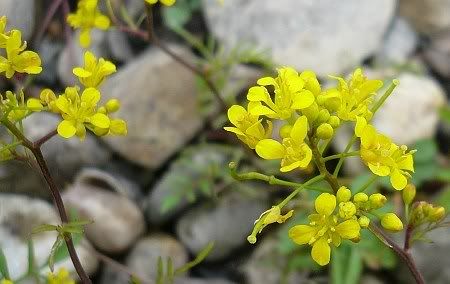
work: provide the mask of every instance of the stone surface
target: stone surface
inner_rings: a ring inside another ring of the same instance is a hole
[[[21,31],[23,40],[29,40],[31,37],[34,29],[35,23],[35,6],[36,0],[0,0],[0,15],[6,15],[8,19],[7,30],[13,29],[17,29]]]
[[[181,217],[176,225],[177,236],[185,246],[189,249],[191,253],[196,254],[202,249],[211,241],[215,242],[214,248],[205,260],[216,260],[224,258],[240,246],[247,242],[246,238],[251,232],[254,222],[268,207],[267,203],[264,199],[250,198],[237,194],[231,194],[222,198],[215,206],[209,205],[193,209]]]
[[[117,193],[108,190],[107,181],[99,182],[99,178],[97,175],[97,180],[88,179],[78,180],[64,192],[63,198],[68,208],[75,208],[83,218],[94,221],[94,223],[86,226],[86,236],[95,246],[104,251],[110,253],[118,253],[122,252],[131,246],[134,242],[145,230],[145,224],[143,215],[137,205],[129,199]]]
[[[400,84],[386,101],[374,117],[373,122],[376,128],[381,132],[392,138],[396,143],[410,145],[421,139],[433,137],[436,131],[439,119],[438,110],[446,103],[445,92],[435,80],[427,76],[417,75],[410,73],[404,73],[397,76]]]
[[[13,279],[23,275],[26,271],[28,263],[28,254],[27,241],[34,227],[44,224],[59,224],[60,220],[52,205],[44,201],[37,199],[32,199],[21,195],[7,194],[0,194],[0,246],[4,252],[7,260],[10,274]],[[56,233],[52,232],[47,232],[33,235],[35,259],[38,266],[44,266],[49,256],[53,244],[56,239]],[[91,247],[87,241],[84,240],[75,248],[79,254],[80,260],[87,273],[91,275],[97,270],[98,262],[90,251]],[[62,263],[70,271],[74,271],[73,266],[69,265],[70,260],[68,259],[54,265],[58,268]]]
[[[102,87],[102,91],[106,100],[110,98],[118,98],[121,102],[121,108],[116,115],[128,122],[128,135],[124,137],[110,137],[104,139],[113,149],[129,160],[149,168],[156,168],[190,139],[200,129],[202,122],[198,107],[196,96],[195,78],[191,72],[158,49],[150,49],[149,51],[136,58],[108,79]],[[187,60],[192,60],[193,56],[188,50],[180,47],[170,46],[172,50]]]
[[[400,0],[399,2],[400,14],[409,20],[419,32],[429,35],[437,33],[449,28],[450,26],[450,5],[450,0]]]
[[[404,19],[400,17],[396,17],[393,22],[384,40],[383,45],[379,51],[376,56],[377,61],[386,64],[398,64],[405,63],[410,56],[415,50],[418,43],[418,37],[416,33],[412,28],[408,22]]]
[[[194,278],[188,277],[186,278],[176,278],[174,282],[174,284],[233,284],[236,282],[232,282],[228,280],[223,279],[209,278]]]
[[[44,85],[48,86],[55,85],[58,79],[57,72],[57,68],[58,57],[64,47],[64,43],[54,40],[49,37],[44,37],[39,46],[37,51],[41,59],[42,63],[42,72],[35,78]]]
[[[431,44],[426,47],[424,51],[424,57],[427,62],[431,67],[431,68],[439,74],[444,77],[450,77],[450,32],[446,32],[432,38]]]
[[[340,2],[330,0],[322,1],[300,0],[286,0],[282,2],[267,0],[235,0],[225,1],[222,6],[218,1],[203,0],[204,11],[209,29],[221,41],[230,48],[243,43],[249,43],[261,48],[270,50],[276,63],[283,65],[288,64],[300,69],[312,69],[320,75],[339,74],[356,65],[376,51],[381,44],[383,36],[389,25],[395,10],[396,0],[368,1],[355,0]]]
[[[123,62],[129,61],[134,55],[131,46],[128,41],[126,34],[120,31],[116,30],[111,30],[107,32],[107,36],[108,46],[110,50],[112,58],[118,61]]]

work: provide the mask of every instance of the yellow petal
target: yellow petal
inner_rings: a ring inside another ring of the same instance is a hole
[[[252,101],[258,101],[267,102],[269,99],[269,95],[266,89],[266,88],[260,86],[256,86],[250,88],[247,95],[247,100]]]
[[[322,266],[327,265],[330,261],[331,249],[328,243],[326,238],[320,238],[320,239],[316,241],[313,245],[311,252],[312,257],[315,262]]]
[[[171,6],[177,1],[175,0],[160,0],[161,3],[167,6]]]
[[[245,136],[245,133],[243,132],[239,129],[235,127],[224,127],[224,130],[234,133],[238,135],[242,135]]]
[[[355,220],[351,219],[352,220],[347,220],[343,222],[336,226],[336,232],[339,234],[341,238],[348,239],[352,239],[357,237],[360,233],[360,227],[359,223]]]
[[[315,98],[312,92],[308,90],[305,90],[301,92],[294,95],[293,100],[291,107],[293,109],[303,109],[308,107],[312,105],[315,99]]]
[[[413,159],[412,154],[408,154],[398,163],[397,164],[398,168],[403,170],[407,170],[413,172],[414,172],[414,163]]]
[[[69,109],[69,102],[65,96],[59,96],[57,100],[56,99],[56,104],[57,108],[63,112],[68,113]]]
[[[80,67],[77,67],[73,69],[73,74],[78,77],[82,78],[86,78],[87,77],[92,76],[92,73],[85,69]]]
[[[327,193],[322,193],[316,198],[315,203],[315,208],[318,213],[322,215],[330,216],[333,212],[336,206],[336,198],[334,195]]]
[[[305,138],[307,134],[308,122],[306,116],[302,116],[297,119],[292,128],[290,135],[292,139],[298,143],[302,143]]]
[[[316,232],[316,231],[313,227],[306,225],[296,225],[289,230],[289,237],[297,244],[301,245],[303,244],[307,244],[314,236]]]
[[[290,164],[286,165],[283,163],[282,162],[282,167],[280,169],[281,172],[288,172],[300,167],[301,163],[301,161],[296,161]]]
[[[89,46],[91,42],[90,31],[90,29],[86,28],[84,29],[82,29],[80,34],[79,39],[80,45],[84,48],[90,47]]]
[[[258,78],[257,84],[260,85],[264,86],[271,85],[275,85],[273,86],[277,85],[274,78],[270,77],[264,77],[259,79]]]
[[[120,119],[112,119],[110,123],[110,130],[112,134],[117,135],[127,135],[127,125],[125,121]]]
[[[57,128],[57,130],[58,134],[64,138],[69,138],[75,135],[76,131],[76,129],[74,125],[71,122],[64,120],[60,122]]]
[[[81,101],[89,105],[90,106],[95,106],[98,102],[99,101],[101,96],[99,91],[97,89],[93,88],[88,88],[84,90],[81,96]]]
[[[386,176],[390,174],[390,168],[387,166],[382,165],[378,165],[371,163],[369,163],[367,164],[369,168],[375,175],[382,176]]]
[[[407,179],[399,170],[395,170],[391,173],[390,180],[390,181],[393,187],[397,190],[401,190],[405,188],[407,184]]]
[[[366,119],[362,117],[357,116],[356,119],[355,133],[357,137],[362,137],[363,133],[364,130],[367,124]]]
[[[239,105],[232,105],[228,110],[228,118],[233,125],[237,126],[240,122],[247,114],[247,113],[246,109]]]
[[[268,107],[261,105],[257,105],[259,106],[255,106],[250,109],[250,114],[256,116],[269,116],[274,115],[277,113]]]
[[[95,126],[102,128],[108,128],[110,125],[110,119],[105,114],[99,113],[97,113],[90,117],[90,123],[94,125]]]
[[[35,98],[31,98],[27,100],[27,107],[31,109],[33,111],[39,111],[43,109],[43,106],[40,100]]]
[[[280,159],[284,157],[285,153],[285,149],[283,145],[277,141],[276,141],[272,139],[265,139],[260,141],[259,141],[255,149],[258,155],[264,159]]]
[[[109,18],[104,15],[99,15],[95,17],[95,20],[94,24],[98,29],[102,29],[104,30],[108,29],[110,25],[110,21]]]

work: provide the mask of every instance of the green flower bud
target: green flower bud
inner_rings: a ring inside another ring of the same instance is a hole
[[[340,124],[340,120],[339,117],[335,116],[330,116],[330,117],[328,121],[328,122],[334,129],[338,128]]]
[[[328,121],[330,117],[330,113],[326,109],[322,109],[322,111],[321,109],[318,115],[317,120],[319,123],[323,123]]]
[[[382,227],[388,230],[396,232],[403,230],[403,224],[402,222],[396,214],[392,213],[387,213],[383,215],[381,219],[381,223]]]
[[[334,132],[334,131],[330,124],[326,123],[322,123],[317,129],[316,132],[316,136],[321,139],[324,140],[330,139],[333,136]]]
[[[409,184],[403,189],[402,194],[402,196],[403,200],[406,205],[410,205],[414,199],[416,194],[416,188],[413,184]]]
[[[423,210],[424,205],[428,203],[425,203],[427,202],[421,201],[414,207],[411,213],[410,219],[410,223],[413,225],[416,225],[421,224],[425,217]]]
[[[371,209],[378,209],[384,206],[387,200],[385,196],[379,193],[375,193],[370,195],[369,200]]]
[[[282,126],[279,131],[279,135],[283,138],[288,138],[290,135],[292,129],[292,125],[288,124],[286,124]]]
[[[355,194],[353,198],[354,202],[359,203],[363,203],[368,201],[368,199],[369,199],[367,194],[365,193],[361,192],[356,194]]]
[[[356,206],[351,202],[342,202],[340,203],[339,204],[339,216],[344,219],[349,219],[353,217],[356,213]]]
[[[445,208],[440,206],[433,209],[432,213],[428,217],[430,221],[434,222],[438,222],[444,218],[445,214]]]
[[[366,228],[368,227],[370,223],[370,219],[369,218],[365,216],[361,216],[360,218],[359,216],[358,222],[361,228]]]
[[[351,197],[351,192],[347,187],[343,186],[341,186],[338,190],[336,195],[338,203],[345,202],[349,201]]]

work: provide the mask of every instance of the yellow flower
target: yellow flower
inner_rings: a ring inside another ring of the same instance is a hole
[[[296,243],[300,245],[307,244],[312,245],[311,255],[314,261],[323,266],[329,263],[331,254],[330,243],[337,247],[341,244],[341,239],[352,239],[357,238],[360,234],[360,226],[357,220],[351,219],[339,222],[338,216],[334,215],[333,213],[336,207],[336,198],[334,195],[327,193],[323,193],[315,200],[315,208],[317,213],[309,215],[310,225],[296,225],[289,230],[289,237]]]
[[[47,279],[47,284],[75,284],[75,280],[71,279],[69,272],[64,268],[60,268],[56,274],[56,275],[53,273],[49,273]]]
[[[293,126],[289,137],[283,139],[282,143],[272,139],[265,139],[260,141],[256,146],[256,151],[259,156],[265,159],[282,159],[280,171],[285,172],[291,171],[297,168],[306,168],[310,163],[312,156],[312,152],[308,145],[304,141],[307,134],[308,123],[305,115],[298,118]]]
[[[86,51],[84,55],[84,67],[77,67],[73,69],[73,73],[78,77],[80,81],[86,88],[91,87],[96,88],[100,86],[104,80],[106,76],[110,75],[116,71],[116,67],[113,63],[102,58],[97,59],[90,51]]]
[[[311,91],[304,89],[305,85],[305,82],[294,69],[287,67],[278,69],[278,75],[276,78],[268,77],[261,78],[256,82],[261,86],[256,86],[249,89],[247,96],[248,101],[259,103],[251,111],[251,115],[264,115],[270,118],[281,119],[289,119],[294,111],[304,109],[312,105],[315,99],[314,95]],[[275,94],[273,102],[265,86],[273,86]]]
[[[90,31],[93,27],[104,30],[108,29],[110,25],[110,21],[108,17],[102,14],[97,7],[98,0],[80,0],[78,3],[76,12],[68,15],[67,20],[70,26],[81,29],[81,32],[79,40],[81,46],[85,48],[89,46],[91,41],[90,35]]]
[[[1,18],[0,16],[0,48],[6,48],[7,38],[8,40],[9,36],[6,32],[5,34],[5,30],[7,22],[7,18],[6,16],[2,16]]]
[[[336,89],[332,89],[327,92],[330,94],[336,94],[337,91],[341,100],[340,105],[337,110],[338,117],[343,120],[350,121],[355,121],[357,116],[370,119],[373,115],[369,108],[372,103],[376,91],[382,87],[383,83],[381,80],[368,80],[366,76],[363,75],[362,70],[358,67],[354,72],[350,80],[347,83],[342,77],[331,77],[339,81],[339,85]]]
[[[373,126],[367,123],[365,119],[361,117],[357,117],[357,121],[355,129],[355,135],[361,139],[361,147],[360,154],[363,161],[373,173],[379,176],[390,176],[390,181],[393,187],[397,190],[401,190],[407,186],[407,178],[410,177],[410,172],[414,172],[413,159],[412,155],[413,155],[415,151],[411,151],[407,152],[407,146],[403,145],[399,146],[394,143],[386,136],[377,132]]]
[[[171,6],[177,1],[175,0],[159,0],[159,3],[160,2],[165,5],[167,6]],[[149,4],[156,4],[158,1],[158,0],[144,0]]]
[[[96,127],[103,129],[109,129],[110,125],[110,120],[108,116],[96,110],[100,97],[100,92],[94,88],[89,88],[85,89],[80,98],[77,88],[71,87],[67,87],[64,94],[59,96],[56,101],[56,105],[64,120],[58,124],[57,130],[59,135],[65,138],[69,138],[75,135],[84,140],[86,133],[85,127],[92,129]]]
[[[6,40],[6,58],[0,55],[0,73],[5,71],[5,75],[8,79],[13,76],[15,72],[31,74],[39,74],[42,70],[41,66],[41,61],[38,54],[32,51],[24,51],[26,48],[26,42],[22,43],[21,32],[17,30],[12,30],[9,37]]]
[[[248,105],[247,110],[241,106],[235,105],[231,106],[228,112],[228,118],[235,127],[224,127],[225,130],[235,133],[239,139],[247,145],[252,149],[254,149],[257,143],[261,140],[270,137],[272,130],[272,124],[270,121],[266,121],[268,125],[266,129],[262,124],[260,119],[258,115],[250,115],[251,110],[256,104],[251,102]]]

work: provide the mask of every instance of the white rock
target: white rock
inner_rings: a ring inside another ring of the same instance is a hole
[[[399,10],[401,15],[407,18],[419,32],[431,35],[445,30],[450,28],[450,0],[400,0]]]
[[[261,0],[228,0],[222,5],[217,1],[203,0],[204,10],[209,29],[216,36],[228,47],[233,47],[242,43],[251,43],[257,47],[271,50],[274,60],[281,65],[289,64],[299,69],[312,69],[320,75],[339,74],[356,65],[376,51],[381,44],[383,36],[393,16],[396,4],[396,0],[381,0],[377,1],[365,0],[351,0],[338,2],[331,0],[316,1],[308,0],[287,0],[283,1]]]
[[[36,0],[0,0],[0,16],[6,15],[8,19],[7,30],[16,29],[20,30],[22,33],[22,40],[29,40],[31,37],[34,29],[35,21],[35,6]]]

